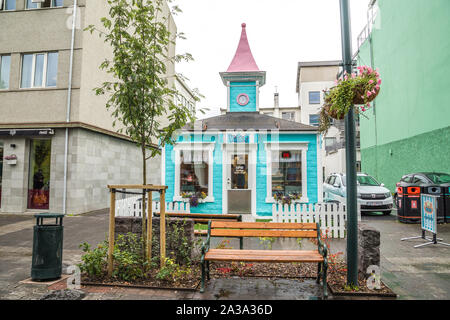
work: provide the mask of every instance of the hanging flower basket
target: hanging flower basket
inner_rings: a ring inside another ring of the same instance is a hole
[[[381,81],[378,71],[366,66],[360,66],[357,73],[348,74],[344,73],[344,77],[336,81],[336,86],[331,88],[325,95],[325,103],[320,112],[319,127],[319,131],[326,134],[331,124],[329,117],[338,120],[343,120],[348,112],[352,109],[357,113],[364,112],[371,107],[370,103],[377,97],[380,91]]]

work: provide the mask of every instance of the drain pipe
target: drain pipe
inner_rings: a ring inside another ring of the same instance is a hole
[[[73,6],[72,25],[71,46],[70,55],[68,87],[67,105],[66,118],[66,123],[70,122],[71,105],[72,85],[73,62],[74,50],[75,35],[77,12],[77,0],[74,0]],[[64,165],[63,200],[63,214],[67,214],[67,182],[68,160],[68,142],[69,128],[66,126],[65,135]]]

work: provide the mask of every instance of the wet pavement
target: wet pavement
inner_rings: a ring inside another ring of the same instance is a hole
[[[419,244],[423,240],[400,241],[401,238],[420,235],[420,225],[410,225],[398,223],[395,216],[366,216],[362,218],[364,222],[381,231],[381,259],[382,281],[398,294],[400,299],[450,299],[450,247],[433,245],[415,249],[414,245]],[[268,279],[251,277],[247,278],[212,279],[209,283],[204,294],[192,291],[185,291],[99,287],[82,287],[87,293],[85,300],[217,300],[309,300],[321,299],[323,289],[312,279]],[[35,222],[32,215],[9,215],[1,214],[0,219],[0,299],[38,299],[50,290],[65,288],[65,280],[53,285],[20,283],[30,277],[31,263],[32,229]],[[78,245],[85,241],[95,245],[106,239],[108,227],[108,212],[104,210],[77,216],[68,216],[64,218],[64,243],[63,266],[66,267],[80,262],[82,252]],[[272,249],[285,249],[300,248],[295,239],[280,239],[273,244]],[[446,242],[450,242],[450,224],[438,225],[438,235]],[[345,251],[347,239],[338,239],[331,242],[332,252]],[[254,238],[246,238],[243,245],[247,248],[265,248],[264,243]],[[312,244],[307,241],[302,241],[302,248],[307,250]],[[238,240],[234,238],[229,244],[234,247],[238,247]],[[222,240],[214,239],[212,247]]]

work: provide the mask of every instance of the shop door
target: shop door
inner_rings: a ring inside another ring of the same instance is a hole
[[[229,166],[229,172],[227,181],[228,187],[228,213],[235,214],[251,214],[252,192],[249,188],[249,154],[231,154],[231,162]]]
[[[50,172],[51,150],[51,140],[31,140],[30,147],[29,181],[28,186],[28,209],[49,209]]]

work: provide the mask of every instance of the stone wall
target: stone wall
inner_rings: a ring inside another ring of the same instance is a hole
[[[372,265],[380,266],[380,232],[374,228],[369,226],[362,223],[358,223],[358,260],[359,272],[365,275],[368,275],[367,272],[368,267]]]
[[[177,262],[182,263],[185,257],[194,258],[195,254],[194,222],[192,219],[166,218],[166,257],[176,257]],[[126,234],[130,232],[141,236],[142,228],[142,219],[138,217],[115,217],[115,235],[116,239],[120,234]],[[160,217],[152,217],[152,257],[156,257],[160,255],[160,249],[159,245],[160,235]]]

